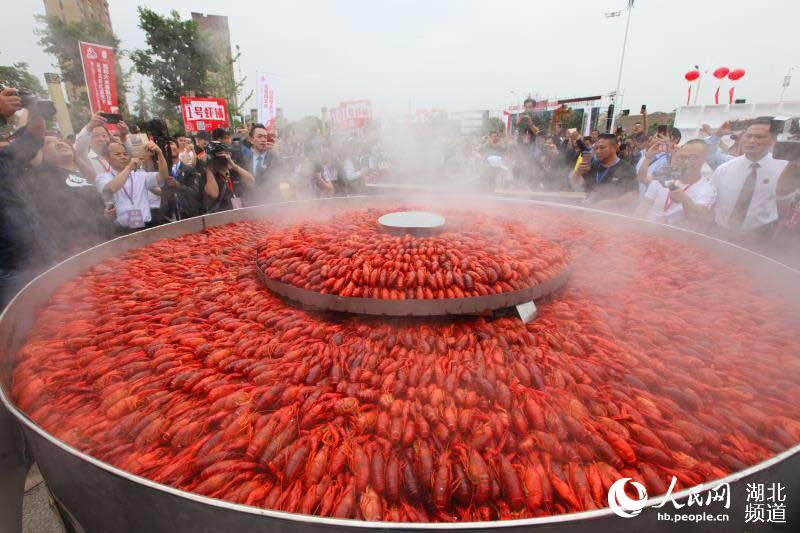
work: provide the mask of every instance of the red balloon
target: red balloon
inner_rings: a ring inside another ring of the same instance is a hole
[[[691,82],[697,80],[700,76],[700,72],[697,70],[692,70],[687,72],[684,76],[687,81]]]
[[[731,71],[730,71],[728,75],[728,78],[733,81],[735,81],[741,79],[745,74],[745,70],[743,69],[735,69]]]
[[[718,79],[722,79],[726,77],[729,73],[730,69],[726,67],[720,67],[713,72],[713,76]]]

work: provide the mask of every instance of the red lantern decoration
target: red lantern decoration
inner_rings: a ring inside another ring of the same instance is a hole
[[[733,69],[735,70],[731,70],[728,74],[728,78],[733,81],[736,81],[742,78],[745,74],[745,70],[743,69]]]
[[[713,72],[713,76],[718,79],[722,79],[726,77],[729,73],[730,69],[726,67],[719,67]]]
[[[692,70],[687,72],[684,76],[685,78],[688,82],[692,82],[696,80],[700,77],[700,72],[697,70]]]
[[[733,69],[728,74],[728,79],[734,82],[742,78],[745,74],[745,69]],[[729,104],[732,104],[734,100],[734,87],[732,86],[729,90]]]

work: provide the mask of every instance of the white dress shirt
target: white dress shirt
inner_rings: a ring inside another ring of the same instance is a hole
[[[669,197],[670,190],[656,180],[652,180],[649,185],[644,199],[650,200],[652,204],[647,216],[648,220],[671,225],[686,226],[686,216],[683,209],[683,205],[679,202],[672,202]],[[693,203],[711,209],[716,202],[717,192],[710,179],[701,177],[698,181],[687,186],[680,184],[680,188],[686,193]]]
[[[773,222],[778,219],[776,193],[778,180],[788,162],[774,159],[771,153],[767,153],[763,158],[757,161],[758,165],[754,192],[747,212],[741,230],[751,230]],[[734,210],[742,188],[751,171],[752,162],[744,154],[718,166],[711,178],[713,184],[717,191],[717,201],[715,207],[715,220],[717,224],[725,228],[729,228],[730,218]]]
[[[141,170],[134,170],[129,175],[122,188],[112,195],[117,214],[117,223],[125,227],[131,227],[129,213],[137,210],[142,222],[146,223],[152,221],[151,204],[148,196],[149,190],[160,186],[158,182],[158,172],[149,172]],[[104,194],[104,188],[116,175],[115,170],[96,177],[95,185],[99,193]]]
[[[268,160],[268,152],[258,152],[254,149],[252,152],[251,173],[256,177],[258,173],[258,168],[266,165]]]

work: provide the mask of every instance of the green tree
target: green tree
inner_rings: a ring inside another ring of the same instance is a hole
[[[178,12],[173,10],[169,16],[163,16],[145,7],[139,7],[139,25],[146,35],[147,48],[143,50],[136,50],[131,55],[136,71],[151,79],[156,109],[151,109],[167,121],[171,128],[179,127],[180,121],[179,105],[181,96],[191,95],[204,96],[209,94],[211,86],[207,72],[217,70],[213,56],[202,46],[197,26],[192,20],[181,20]]]
[[[68,22],[52,15],[50,16],[36,16],[37,20],[42,26],[36,29],[35,33],[39,36],[39,43],[46,53],[53,55],[57,60],[70,97],[70,113],[73,124],[82,125],[88,120],[90,113],[88,97],[85,92],[85,80],[79,46],[80,41],[96,43],[113,48],[116,57],[115,74],[119,104],[122,113],[127,114],[126,96],[127,90],[127,77],[120,67],[119,62],[122,52],[119,47],[120,41],[112,31],[96,20],[77,22]]]
[[[134,104],[134,116],[137,122],[141,123],[146,121],[148,119],[149,109],[149,102],[147,93],[142,83],[140,81],[136,93],[136,98]]]
[[[17,62],[10,66],[0,66],[0,86],[5,87],[14,87],[20,89],[26,89],[41,97],[45,96],[46,92],[40,80],[34,75],[29,72],[29,65],[25,62]]]

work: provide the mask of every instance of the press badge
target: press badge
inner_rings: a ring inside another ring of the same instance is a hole
[[[135,209],[128,211],[127,215],[128,221],[128,227],[133,228],[140,228],[145,226],[143,218],[142,211],[138,209]]]
[[[243,206],[242,199],[238,197],[235,196],[231,198],[232,208],[234,209],[238,209],[243,208]]]

